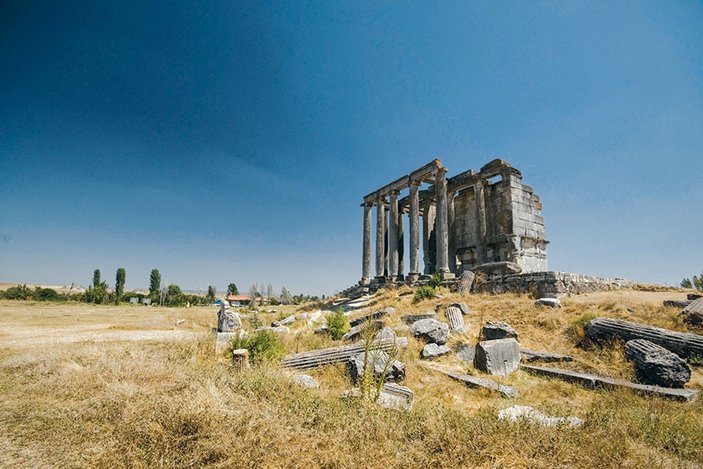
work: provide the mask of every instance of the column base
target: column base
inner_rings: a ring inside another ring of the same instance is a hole
[[[368,286],[372,283],[371,282],[370,278],[362,278],[359,283],[360,286]]]
[[[386,281],[386,277],[384,276],[376,276],[374,279],[374,283],[380,284],[384,284]]]
[[[443,280],[453,279],[456,277],[454,273],[450,272],[440,272],[440,278]]]
[[[418,273],[411,272],[406,276],[406,280],[409,282],[413,283],[418,281],[420,277],[420,274]]]

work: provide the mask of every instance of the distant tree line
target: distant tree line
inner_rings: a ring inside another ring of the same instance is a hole
[[[703,291],[703,272],[698,276],[694,275],[691,279],[685,278],[681,281],[680,285],[685,288],[693,288],[700,291]]]
[[[208,286],[207,295],[190,294],[183,292],[178,285],[172,284],[163,286],[159,269],[152,269],[149,278],[149,292],[145,293],[130,291],[125,291],[126,275],[126,270],[121,267],[116,270],[114,289],[110,290],[107,282],[103,280],[100,269],[95,269],[93,273],[92,282],[85,292],[79,292],[60,293],[53,289],[40,287],[30,288],[25,285],[19,285],[0,292],[0,299],[44,301],[67,301],[82,302],[94,304],[110,304],[129,303],[131,298],[136,298],[141,302],[146,298],[150,299],[152,304],[168,306],[211,305],[215,301],[217,293],[215,286]],[[255,304],[262,298],[267,298],[269,304],[299,304],[311,301],[319,301],[319,297],[306,295],[292,295],[284,286],[278,296],[274,296],[272,284],[268,284],[263,295],[260,291],[260,287],[255,283],[249,288],[249,294]],[[235,283],[230,283],[227,288],[227,295],[239,295],[239,291]]]

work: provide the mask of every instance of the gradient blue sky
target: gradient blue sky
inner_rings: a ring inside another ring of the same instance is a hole
[[[0,3],[0,281],[88,285],[95,267],[112,283],[117,267],[127,268],[127,288],[147,287],[150,268],[159,267],[165,280],[192,289],[235,282],[245,291],[253,281],[317,295],[341,290],[360,278],[362,195],[439,156],[452,175],[500,156],[515,165],[543,199],[551,269],[672,284],[703,269],[703,3],[697,1],[325,2],[39,2],[15,0]]]

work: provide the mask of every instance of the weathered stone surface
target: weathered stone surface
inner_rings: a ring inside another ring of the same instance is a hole
[[[420,356],[425,359],[432,359],[437,357],[452,352],[446,345],[438,345],[435,343],[429,343],[424,346]]]
[[[414,397],[414,392],[407,387],[394,383],[384,383],[384,386],[379,396],[377,403],[383,407],[388,409],[409,410],[412,408]]]
[[[292,382],[296,385],[304,388],[311,389],[315,389],[319,388],[319,383],[315,379],[310,376],[306,374],[297,374],[292,377]]]
[[[365,322],[358,324],[350,329],[345,335],[343,335],[342,339],[347,340],[357,340],[368,327],[373,328],[378,331],[383,327],[383,321],[375,321],[372,323],[367,323]]]
[[[504,322],[487,322],[482,328],[481,335],[484,340],[491,340],[511,338],[517,339],[519,337],[517,333],[511,326]]]
[[[388,307],[381,310],[376,311],[368,315],[363,316],[350,321],[350,325],[352,328],[360,325],[367,321],[374,320],[378,319],[384,316],[390,315],[395,313],[395,308]]]
[[[505,261],[503,262],[493,262],[482,264],[471,269],[475,273],[481,273],[487,276],[497,275],[514,274],[518,274],[522,272],[522,268],[517,264],[512,262]]]
[[[563,417],[550,417],[529,406],[523,406],[515,405],[499,411],[498,416],[498,420],[507,420],[515,422],[521,419],[523,419],[537,423],[541,425],[550,427],[555,426],[565,426],[578,427],[583,425],[584,421],[576,417],[571,416]]]
[[[317,334],[325,334],[329,333],[329,330],[327,325],[322,325],[314,330],[314,333]]]
[[[426,313],[422,314],[410,315],[405,315],[401,317],[402,321],[408,324],[412,324],[420,320],[425,319],[433,319],[437,316],[433,313]]]
[[[364,344],[360,342],[355,344],[314,350],[287,355],[283,359],[282,366],[287,368],[302,369],[309,369],[325,365],[345,362],[356,355],[364,351]],[[391,339],[375,340],[372,345],[372,349],[379,349],[387,351],[394,350],[399,347],[406,347],[408,343],[407,338],[403,337],[398,337]]]
[[[394,330],[389,327],[382,327],[377,333],[375,337],[377,340],[380,339],[388,339],[392,340],[392,339],[396,338],[396,334]]]
[[[473,365],[475,354],[475,346],[461,343],[455,347],[455,352],[458,357],[462,360]]]
[[[564,355],[556,354],[548,352],[535,351],[521,348],[520,351],[523,361],[530,362],[543,362],[547,363],[554,362],[568,362],[573,361],[573,357]]]
[[[536,300],[534,304],[540,306],[545,306],[555,308],[561,308],[561,304],[559,299],[553,298],[540,298]]]
[[[517,370],[520,362],[520,350],[518,342],[513,338],[480,341],[476,347],[476,351],[474,359],[474,366],[481,371],[495,375],[507,375]]]
[[[510,398],[514,398],[518,396],[518,390],[514,387],[502,385],[489,379],[475,377],[470,375],[459,373],[445,368],[441,368],[436,365],[420,364],[422,366],[429,369],[442,373],[451,378],[461,382],[472,388],[483,388],[500,393],[503,397]]]
[[[439,345],[445,344],[449,338],[449,326],[445,323],[439,321],[435,319],[423,319],[412,324],[412,332],[416,337],[420,337],[429,342],[433,342]]]
[[[217,332],[234,332],[242,327],[242,323],[239,314],[232,310],[226,309],[221,309],[218,313],[218,325]]]
[[[234,369],[240,371],[246,368],[249,368],[249,353],[247,349],[236,349],[232,351],[232,364]]]
[[[266,331],[268,331],[281,334],[285,334],[290,333],[290,329],[286,326],[268,327],[264,326],[266,327],[261,327],[256,329],[255,332]]]
[[[685,361],[671,351],[644,339],[635,339],[627,342],[625,346],[625,356],[634,363],[638,378],[641,383],[676,388],[681,388],[691,379],[691,371]]]
[[[681,311],[684,322],[690,326],[697,327],[703,326],[703,298],[699,298],[694,300]]]
[[[465,303],[454,303],[450,306],[453,307],[458,308],[461,312],[462,315],[466,315],[469,314],[470,310],[469,306]]]
[[[690,300],[696,300],[702,298],[703,298],[703,293],[701,294],[694,293],[691,293],[687,294],[687,299]]]
[[[394,360],[389,364],[390,357],[387,353],[381,350],[374,350],[369,353],[368,361],[370,366],[373,367],[374,373],[377,377],[381,376],[387,366],[387,381],[399,381],[405,378],[405,365],[398,360]],[[365,367],[364,368],[365,353],[360,353],[349,359],[348,366],[352,380],[356,382],[363,374]]]
[[[462,313],[460,309],[452,306],[448,308],[445,314],[448,321],[451,332],[458,333],[466,333],[466,330],[464,320]]]
[[[628,382],[628,381],[586,373],[555,368],[542,367],[522,365],[523,369],[534,374],[552,377],[575,383],[591,388],[615,388],[620,387],[627,388],[639,393],[647,395],[653,395],[676,400],[688,402],[693,400],[698,396],[698,391],[686,389],[668,388]]]
[[[671,351],[683,358],[696,359],[703,359],[703,336],[695,334],[678,332],[657,327],[640,324],[622,320],[606,318],[595,318],[588,323],[585,331],[588,338],[594,341],[617,339],[625,342],[634,339],[646,339]]]
[[[475,278],[475,274],[470,271],[464,271],[461,276],[458,288],[458,292],[462,294],[470,294]]]
[[[296,320],[296,316],[295,315],[291,315],[283,319],[277,321],[273,321],[271,324],[272,327],[277,327],[292,323]]]
[[[664,300],[663,305],[666,307],[671,307],[684,308],[691,304],[693,300]]]
[[[215,332],[216,338],[215,346],[215,350],[217,354],[222,353],[227,349],[232,341],[236,334],[237,333],[231,332]]]

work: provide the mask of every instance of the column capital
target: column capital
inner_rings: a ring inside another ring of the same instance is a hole
[[[422,184],[422,180],[418,179],[412,179],[409,181],[409,185],[411,188],[413,187],[417,188],[418,187]]]

